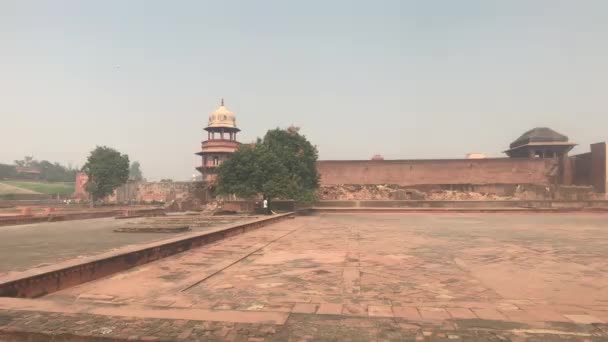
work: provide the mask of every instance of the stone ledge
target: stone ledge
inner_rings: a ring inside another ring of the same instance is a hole
[[[189,231],[191,230],[189,225],[169,224],[165,225],[155,224],[145,224],[141,223],[137,224],[127,225],[114,229],[114,232],[123,233],[176,233]]]

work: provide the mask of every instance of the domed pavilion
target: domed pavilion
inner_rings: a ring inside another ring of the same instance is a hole
[[[207,127],[203,128],[207,131],[208,138],[201,143],[201,151],[196,154],[202,157],[202,162],[201,166],[196,168],[203,176],[203,180],[208,183],[214,182],[217,177],[217,169],[222,162],[229,158],[230,155],[237,150],[240,145],[236,138],[237,134],[240,130],[237,126],[235,114],[226,108],[222,98],[220,107],[210,114]]]
[[[547,127],[536,127],[526,132],[516,140],[510,144],[510,148],[505,153],[512,158],[559,158],[567,156],[568,152],[577,144],[569,141],[568,137],[553,130]]]

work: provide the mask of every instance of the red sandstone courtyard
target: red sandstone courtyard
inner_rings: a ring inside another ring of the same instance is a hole
[[[311,341],[320,340],[604,340],[608,337],[608,222],[605,214],[462,214],[323,214],[286,220],[94,281],[75,286],[35,299],[0,298],[0,306],[7,331],[40,330],[52,335],[61,333],[112,338],[119,340],[239,340],[248,341],[277,340]]]

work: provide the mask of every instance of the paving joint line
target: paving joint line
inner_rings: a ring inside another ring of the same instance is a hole
[[[246,258],[259,251],[265,248],[271,244],[293,233],[301,228],[301,226],[275,239],[270,241],[266,244],[250,252],[239,258],[233,262],[222,268],[206,276],[200,280],[193,283],[193,284],[189,285],[181,290],[179,292],[184,292],[192,288],[197,285],[198,285],[214,276],[219,273],[238,263]]]

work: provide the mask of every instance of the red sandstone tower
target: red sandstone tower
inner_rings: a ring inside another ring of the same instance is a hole
[[[209,116],[208,126],[204,129],[208,132],[208,139],[202,142],[201,147],[201,151],[195,154],[202,156],[202,166],[195,168],[202,173],[203,179],[206,183],[211,183],[215,182],[217,175],[217,167],[235,151],[237,150],[240,144],[236,139],[236,135],[241,130],[237,128],[235,115],[224,106],[224,101],[222,98],[220,107]]]

